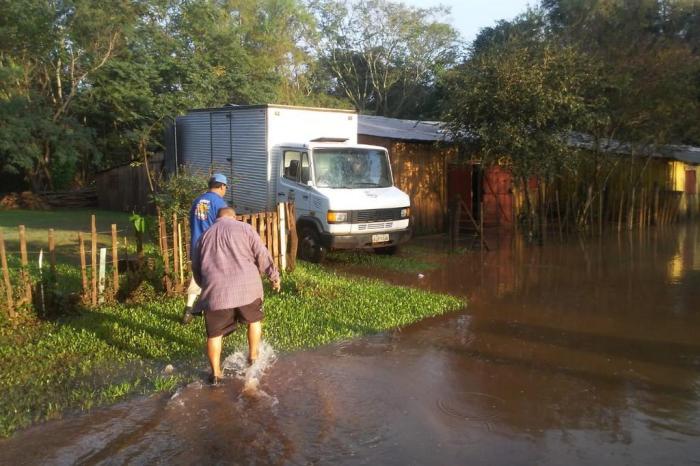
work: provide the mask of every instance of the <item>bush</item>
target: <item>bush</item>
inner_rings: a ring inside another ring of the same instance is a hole
[[[177,174],[161,180],[157,183],[156,193],[151,196],[156,206],[160,209],[161,213],[166,219],[170,219],[173,213],[177,214],[179,218],[185,218],[189,215],[189,211],[193,200],[207,190],[207,178],[199,175],[195,175],[185,171],[183,171]]]

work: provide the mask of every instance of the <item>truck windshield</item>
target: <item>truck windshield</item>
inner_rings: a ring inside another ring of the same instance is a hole
[[[363,149],[316,149],[313,153],[313,161],[316,187],[339,188],[360,188],[367,187],[374,188],[391,187],[392,183],[387,154],[383,150]]]

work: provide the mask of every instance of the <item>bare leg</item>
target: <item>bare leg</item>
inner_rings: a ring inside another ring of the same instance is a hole
[[[258,357],[258,349],[262,331],[262,322],[258,321],[248,325],[248,330],[247,337],[248,335],[249,353],[249,362],[254,362]]]
[[[209,338],[207,340],[207,351],[212,371],[213,377],[221,377],[220,357],[221,353],[222,343],[222,335],[217,337]]]

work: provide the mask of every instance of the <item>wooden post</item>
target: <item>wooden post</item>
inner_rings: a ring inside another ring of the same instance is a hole
[[[164,268],[164,285],[168,294],[171,290],[170,267],[169,251],[167,237],[167,230],[166,226],[165,219],[161,217],[160,222],[161,220],[162,243],[163,245],[162,256]]]
[[[177,227],[178,229],[178,251],[179,273],[179,277],[180,283],[184,283],[183,255],[182,252],[182,236],[181,223],[178,223]]]
[[[483,198],[480,203],[480,216],[479,223],[480,247],[482,253],[484,249],[484,205]]]
[[[627,220],[628,226],[628,230],[632,230],[634,221],[635,198],[636,196],[636,187],[632,188],[630,203],[628,211],[628,216]]]
[[[78,235],[80,255],[81,269],[82,286],[83,292],[83,297],[86,299],[88,292],[87,274],[86,265],[86,254],[83,233],[79,231]]]
[[[622,227],[622,218],[624,207],[624,201],[625,195],[624,191],[621,191],[620,201],[620,205],[618,213],[618,224],[617,228],[618,232],[620,232]]]
[[[654,204],[654,210],[653,217],[654,225],[659,225],[659,186],[657,185],[655,186],[655,190],[654,197],[655,195]]]
[[[2,270],[4,285],[8,308],[8,314],[10,318],[14,318],[15,316],[13,294],[12,286],[10,281],[9,272],[9,267],[8,269],[4,238],[1,230],[0,232],[0,263],[2,267]]]
[[[286,203],[278,203],[278,216],[279,246],[280,268],[282,271],[286,270],[287,262],[287,239],[286,208]]]
[[[91,217],[91,288],[91,302],[93,306],[97,306],[97,276],[98,272],[97,255],[97,236],[96,221],[94,213]]]
[[[173,258],[173,270],[175,277],[175,282],[178,283],[179,281],[179,267],[178,244],[178,237],[177,230],[178,232],[177,219],[177,214],[173,212],[172,219],[172,232],[173,236],[172,240]]]
[[[51,280],[55,282],[56,278],[56,263],[55,248],[55,244],[54,229],[49,229],[48,234],[48,241],[49,255],[51,275],[52,275]]]
[[[111,225],[112,245],[112,260],[113,282],[113,287],[115,294],[119,289],[119,281],[118,258],[118,246],[117,227],[116,223]]]
[[[288,215],[290,247],[289,264],[289,270],[292,271],[296,268],[296,258],[298,247],[298,238],[296,226],[295,203],[288,203]]]
[[[271,216],[269,212],[265,212],[265,216],[266,228],[265,227],[266,236],[265,240],[267,249],[272,253],[273,253],[272,248],[272,221]]]
[[[26,242],[25,229],[25,225],[20,225],[19,228],[20,252],[21,258],[21,263],[22,267],[21,272],[22,285],[24,289],[24,302],[31,304],[32,302],[32,294],[30,278],[28,272],[28,259]]]
[[[104,300],[105,281],[106,267],[106,253],[107,249],[103,247],[99,251],[99,259],[98,282],[98,302],[103,304]]]
[[[159,208],[157,208],[157,215],[158,229],[159,235],[158,239],[159,243],[159,248],[160,250],[162,256],[164,247],[163,242],[163,232],[162,230],[163,226],[162,219]]]
[[[271,227],[272,233],[272,247],[271,251],[276,267],[280,270],[279,244],[278,240],[279,238],[278,229],[278,225],[277,212],[271,212]]]

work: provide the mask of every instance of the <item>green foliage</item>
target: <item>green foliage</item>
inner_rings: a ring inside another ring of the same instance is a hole
[[[332,251],[326,256],[326,261],[332,264],[346,265],[344,264],[354,265],[376,269],[382,269],[396,272],[413,274],[436,269],[439,265],[430,259],[429,254],[420,252],[414,248],[411,249],[403,248],[399,255],[379,255],[371,251]]]
[[[499,35],[495,33],[468,61],[449,75],[445,83],[450,100],[445,103],[445,119],[454,135],[466,144],[474,147],[485,164],[501,163],[508,166],[519,180],[532,176],[549,177],[563,169],[569,152],[567,136],[570,131],[583,129],[591,120],[596,120],[601,104],[591,87],[595,85],[597,69],[585,56],[572,47],[560,45],[537,34],[537,23]],[[532,22],[532,17],[522,20]]]
[[[162,180],[158,183],[156,192],[152,197],[155,204],[160,210],[162,215],[167,219],[171,218],[173,213],[177,214],[179,218],[186,218],[189,213],[193,200],[207,190],[207,179],[201,176],[192,174],[186,171],[180,171],[179,173],[168,178]]]
[[[176,386],[197,378],[205,363],[202,354],[205,336],[202,318],[184,328],[180,323],[182,299],[150,299],[138,305],[110,304],[53,322],[43,322],[16,327],[0,326],[0,424],[0,436],[7,436],[17,429],[57,416],[68,410],[85,409],[119,400],[131,394],[174,390]],[[300,264],[294,272],[284,276],[281,294],[273,294],[266,285],[264,339],[279,351],[307,348],[339,340],[382,331],[462,307],[464,303],[458,299],[408,288],[391,286],[375,280],[345,278],[315,266]],[[224,352],[230,352],[245,345],[245,331],[238,331],[225,340]],[[177,368],[171,376],[165,376],[161,370],[170,362]]]
[[[319,68],[338,86],[332,91],[349,99],[352,104],[362,112],[368,112],[386,116],[417,116],[429,107],[436,78],[442,71],[455,63],[458,53],[458,33],[449,25],[439,19],[449,11],[442,7],[428,8],[417,8],[386,0],[321,0],[310,3],[318,21],[318,33],[313,42],[315,52],[319,57]]]

